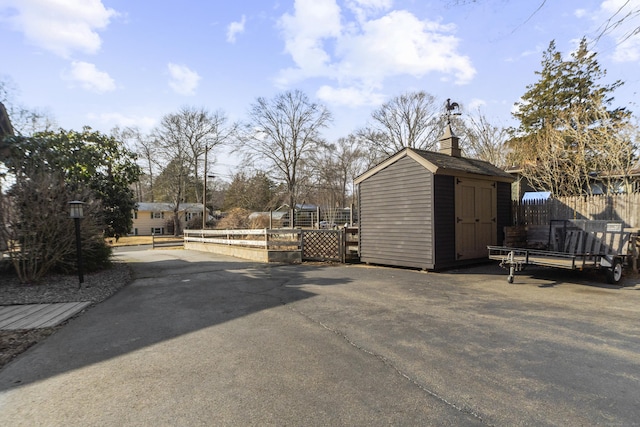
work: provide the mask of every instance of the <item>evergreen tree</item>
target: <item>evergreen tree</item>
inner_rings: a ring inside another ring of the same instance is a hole
[[[276,192],[276,184],[263,172],[257,172],[252,177],[243,172],[239,172],[234,177],[230,185],[225,194],[224,203],[224,209],[229,210],[235,208],[241,208],[253,211],[264,211],[275,208],[277,203]]]
[[[582,38],[577,50],[564,60],[553,40],[543,55],[542,70],[535,73],[540,77],[537,82],[528,86],[520,102],[516,103],[517,111],[512,114],[519,122],[518,129],[512,129],[509,159],[511,164],[520,166],[525,177],[539,189],[552,191],[556,195],[578,194],[589,190],[589,175],[607,168],[602,163],[601,143],[605,138],[609,141],[618,141],[621,152],[629,153],[629,138],[617,138],[629,124],[630,113],[623,108],[612,108],[613,92],[624,83],[619,80],[607,85],[600,82],[607,75],[596,60],[596,53],[588,51],[586,39]]]
[[[93,199],[99,202],[101,206],[98,219],[102,225],[105,237],[119,237],[128,233],[132,225],[131,213],[135,206],[135,198],[129,186],[139,178],[140,169],[136,162],[136,155],[124,147],[122,143],[114,138],[86,127],[80,132],[60,129],[56,132],[48,131],[37,133],[32,137],[15,137],[10,139],[11,146],[9,155],[5,160],[5,164],[10,172],[16,175],[18,179],[29,179],[32,173],[54,174],[58,173],[63,176],[65,185],[71,194],[79,194],[87,190],[91,191]]]

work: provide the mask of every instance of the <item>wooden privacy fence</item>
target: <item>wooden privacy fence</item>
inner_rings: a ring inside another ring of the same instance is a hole
[[[626,227],[640,228],[640,193],[625,194],[559,197],[547,200],[517,201],[512,201],[512,215],[513,225],[548,225],[551,220],[585,219],[592,220],[616,220],[623,221]]]

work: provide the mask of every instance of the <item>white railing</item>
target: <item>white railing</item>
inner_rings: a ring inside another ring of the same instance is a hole
[[[300,248],[301,231],[297,229],[268,229],[216,230],[205,229],[203,230],[184,230],[184,242],[190,242],[207,243],[234,246],[238,246],[277,250],[295,250]]]

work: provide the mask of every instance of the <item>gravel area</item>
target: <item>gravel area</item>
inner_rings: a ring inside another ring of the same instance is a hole
[[[0,305],[33,304],[90,301],[95,305],[108,298],[132,280],[130,269],[125,263],[114,262],[111,269],[85,275],[83,285],[79,289],[77,276],[59,275],[49,276],[37,285],[25,285],[20,283],[15,276],[0,275]],[[66,323],[55,327],[29,330],[20,330],[0,331],[0,369],[20,354],[33,345],[49,336]]]
[[[83,286],[79,289],[77,275],[54,275],[46,277],[41,283],[33,285],[27,284],[21,284],[15,276],[0,277],[0,305],[55,303],[89,301],[97,303],[102,301],[130,282],[131,276],[128,266],[124,263],[114,262],[111,269],[85,275]]]

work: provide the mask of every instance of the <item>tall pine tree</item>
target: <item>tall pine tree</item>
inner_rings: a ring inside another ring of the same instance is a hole
[[[621,164],[619,160],[607,163],[607,159],[601,155],[605,139],[609,145],[613,141],[619,145],[619,152],[629,153],[631,143],[623,130],[629,126],[630,113],[623,108],[612,108],[613,92],[624,83],[619,80],[607,85],[600,82],[607,76],[597,61],[596,53],[588,51],[587,42],[583,37],[577,50],[564,60],[553,40],[543,55],[542,70],[535,73],[540,77],[537,82],[528,86],[513,115],[519,122],[518,128],[512,130],[509,159],[512,164],[520,166],[524,176],[539,190],[550,190],[556,195],[580,194],[591,191],[591,176],[597,173],[612,172],[610,163]],[[626,155],[625,164],[632,160]]]

